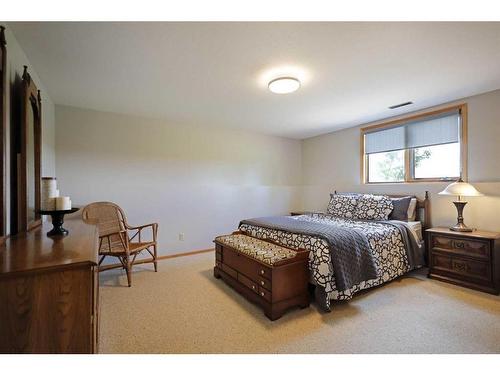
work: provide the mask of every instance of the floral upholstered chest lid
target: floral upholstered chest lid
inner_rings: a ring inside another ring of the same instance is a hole
[[[267,264],[272,265],[279,261],[286,259],[294,258],[297,255],[295,251],[278,245],[242,234],[233,234],[229,235],[225,235],[216,237],[216,241],[248,256]]]

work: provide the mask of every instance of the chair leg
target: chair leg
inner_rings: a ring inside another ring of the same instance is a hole
[[[106,257],[106,255],[102,255],[98,263],[98,266],[100,266]]]
[[[128,285],[128,287],[131,287],[131,269],[130,258],[128,254],[126,256],[126,269],[125,267],[127,277]]]
[[[153,244],[154,252],[154,269],[156,273],[157,271],[157,248],[156,243],[154,246]]]

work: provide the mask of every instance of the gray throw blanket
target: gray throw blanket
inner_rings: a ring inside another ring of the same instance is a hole
[[[274,217],[266,217],[243,220],[240,224],[246,224],[284,231],[288,232],[313,236],[324,239],[329,244],[331,260],[333,266],[337,288],[340,290],[346,290],[361,282],[376,278],[377,276],[373,258],[366,236],[359,230],[329,225],[313,222],[296,220],[289,216],[278,216]]]
[[[377,277],[373,256],[366,236],[362,230],[340,226],[334,226],[310,221],[296,220],[289,216],[278,216],[276,217],[266,217],[243,220],[239,224],[245,224],[293,233],[317,237],[325,240],[329,244],[331,261],[335,276],[335,280],[338,290],[347,290],[363,281],[367,281]],[[382,223],[396,227],[401,234],[407,251],[409,265],[413,268],[424,264],[423,253],[423,246],[419,246],[409,228],[403,224],[392,221],[382,221]]]

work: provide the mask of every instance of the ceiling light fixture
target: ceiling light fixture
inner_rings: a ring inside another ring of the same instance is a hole
[[[297,90],[300,86],[300,82],[298,79],[291,77],[280,77],[270,81],[268,85],[269,90],[274,93],[279,94],[285,94],[293,92]]]

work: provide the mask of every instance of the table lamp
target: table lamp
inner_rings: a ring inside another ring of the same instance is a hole
[[[481,196],[485,195],[481,193],[475,188],[470,184],[465,182],[460,178],[458,181],[454,182],[449,185],[442,191],[437,194],[444,195],[454,195],[458,197],[457,201],[453,202],[457,209],[458,216],[457,219],[457,224],[454,226],[449,228],[450,230],[460,232],[472,232],[474,229],[467,227],[464,223],[463,210],[468,201],[462,201],[461,198],[471,196]]]

